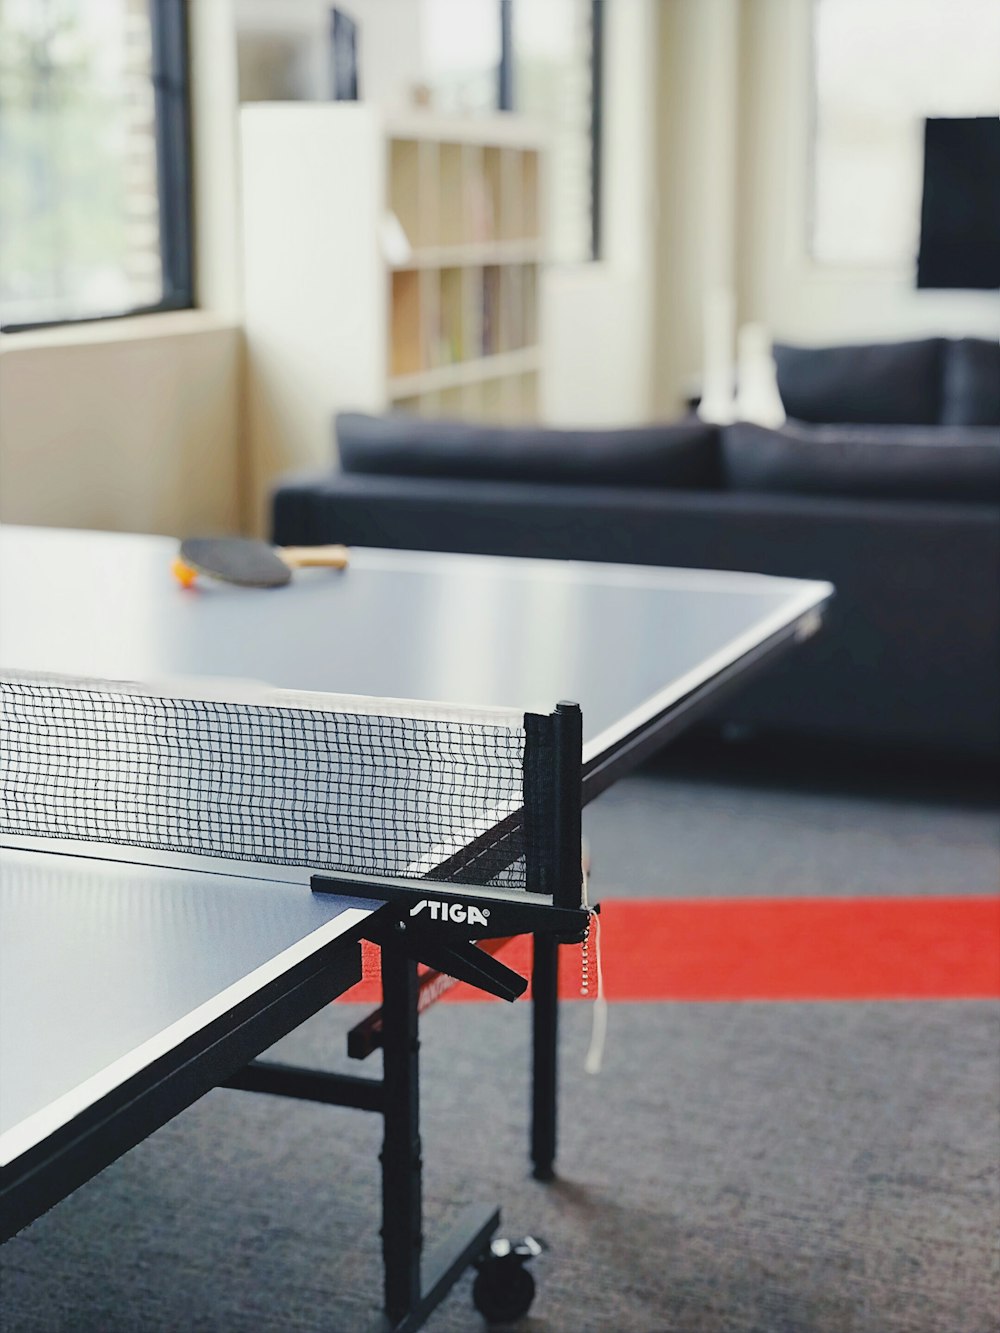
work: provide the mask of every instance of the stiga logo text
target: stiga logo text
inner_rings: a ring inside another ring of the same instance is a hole
[[[429,900],[423,900],[410,910],[409,916],[415,917],[427,909],[431,920],[445,922],[465,923],[471,925],[487,925],[489,909],[481,909],[473,905],[468,905],[456,902],[452,903]]]

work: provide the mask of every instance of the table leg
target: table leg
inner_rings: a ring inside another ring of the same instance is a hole
[[[532,996],[533,1000],[533,1051],[531,1154],[534,1178],[541,1180],[551,1180],[554,1176],[557,1118],[558,974],[558,945],[552,935],[537,935],[533,936]]]
[[[384,1133],[382,1155],[382,1233],[386,1313],[394,1326],[421,1303],[422,1201],[422,1168],[419,1126],[418,965],[393,941],[382,946],[382,970],[384,1015],[383,1038]]]

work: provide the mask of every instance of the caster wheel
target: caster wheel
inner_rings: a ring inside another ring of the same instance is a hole
[[[530,1307],[535,1294],[535,1282],[525,1264],[543,1252],[544,1243],[528,1235],[518,1243],[502,1238],[493,1240],[488,1253],[477,1263],[478,1273],[473,1285],[473,1300],[476,1308],[490,1324],[502,1324],[514,1322],[524,1316]]]
[[[489,1324],[502,1324],[514,1322],[527,1313],[535,1294],[535,1281],[519,1256],[511,1255],[489,1258],[482,1263],[473,1285],[473,1303]]]

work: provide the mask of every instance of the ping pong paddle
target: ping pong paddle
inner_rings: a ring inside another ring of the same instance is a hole
[[[220,580],[247,587],[280,587],[290,582],[293,570],[308,567],[345,569],[349,561],[348,549],[340,545],[308,547],[275,547],[262,540],[238,537],[218,537],[214,538],[189,538],[181,542],[179,554],[172,567],[175,577],[185,587],[191,586],[198,574],[204,574]]]

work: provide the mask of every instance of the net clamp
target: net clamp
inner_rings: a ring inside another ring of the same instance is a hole
[[[523,934],[552,934],[562,942],[579,942],[585,936],[592,908],[555,906],[548,895],[527,891],[471,886],[424,879],[326,872],[311,876],[312,892],[388,902],[399,909],[397,918],[403,926],[401,933],[421,931],[433,938],[462,940],[500,938]]]
[[[419,963],[504,999],[515,1000],[527,987],[526,979],[475,945],[476,940],[509,937],[522,934],[551,934],[561,942],[579,942],[585,938],[593,909],[555,907],[548,896],[524,891],[446,884],[437,881],[355,874],[324,873],[311,876],[312,892],[385,902],[390,910],[376,913],[365,933],[372,942],[381,945],[390,939]]]

